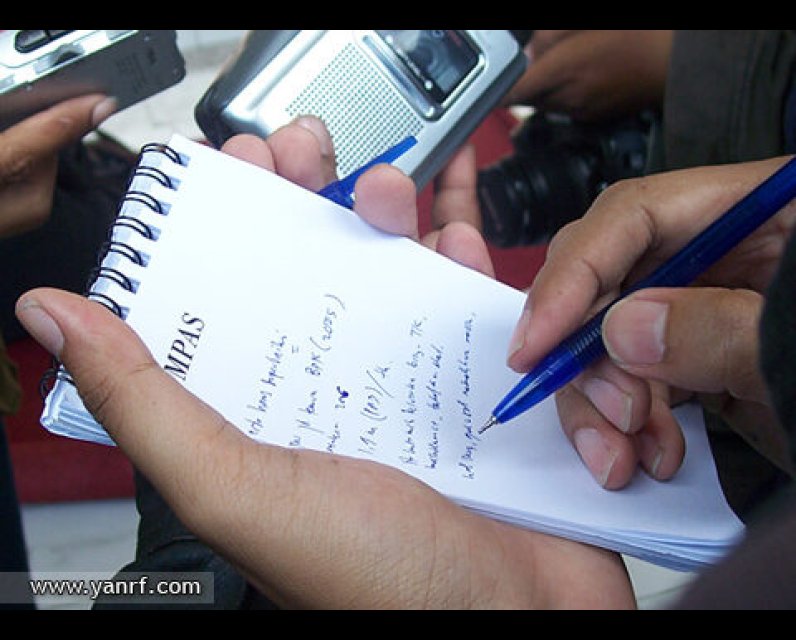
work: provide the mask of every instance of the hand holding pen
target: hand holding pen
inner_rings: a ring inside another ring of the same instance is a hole
[[[647,288],[626,298],[607,313],[602,334],[610,358],[601,358],[558,395],[557,402],[564,430],[599,483],[608,488],[619,488],[629,481],[639,462],[654,478],[669,479],[677,472],[684,454],[682,436],[669,408],[669,403],[697,393],[713,402],[724,417],[736,426],[751,414],[761,431],[756,433],[771,451],[778,447],[756,362],[757,326],[764,290],[775,270],[783,241],[796,219],[796,212],[790,204],[754,232],[744,231],[745,240],[732,242],[732,251],[699,277],[699,285],[712,287]],[[691,170],[655,176],[616,185],[600,197],[586,216],[553,240],[545,264],[535,280],[510,349],[509,366],[524,373],[623,289],[623,285],[647,275],[784,164],[782,158],[761,162]],[[793,191],[792,178],[786,175],[785,204]],[[519,428],[511,424],[492,426],[492,430]]]
[[[529,407],[574,378],[574,385],[557,399],[563,428],[600,485],[618,489],[629,481],[639,462],[651,476],[665,481],[676,473],[684,457],[684,440],[670,409],[672,387],[723,398],[719,405],[732,425],[751,408],[762,433],[755,434],[768,456],[786,466],[780,443],[770,425],[774,423],[756,361],[757,324],[763,292],[779,257],[765,246],[780,248],[796,214],[791,206],[777,215],[778,222],[767,222],[796,192],[796,162],[782,169],[766,187],[737,207],[738,201],[783,164],[781,159],[720,168],[703,168],[658,176],[615,186],[595,203],[590,214],[559,237],[551,247],[546,264],[536,279],[510,348],[509,365],[521,372],[569,333],[591,334],[585,358],[577,362],[567,346],[564,359],[553,351],[553,363],[575,364],[566,376],[555,370],[552,381],[530,396]],[[351,208],[354,182],[367,169],[380,162],[391,162],[413,145],[408,139],[320,193]],[[602,311],[589,329],[580,325],[591,301],[615,296],[622,283],[640,273],[648,276],[639,286],[655,286],[630,296],[626,289],[622,301]],[[745,286],[748,290],[659,288],[666,285],[682,287],[708,268],[707,281],[727,287]],[[648,274],[696,236],[696,242],[677,259],[668,261],[666,270]],[[734,214],[705,234],[697,233],[728,210]],[[736,256],[711,266],[734,247]],[[532,387],[525,381],[515,391],[523,395]],[[724,338],[736,336],[729,347]],[[604,358],[606,347],[613,360]]]

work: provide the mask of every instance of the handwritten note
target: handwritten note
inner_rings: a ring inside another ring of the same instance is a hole
[[[177,136],[169,143],[191,160],[187,167],[162,165],[179,182],[177,193],[137,177],[131,187],[170,203],[166,217],[133,202],[123,213],[160,229],[154,241],[123,227],[117,240],[149,257],[145,265],[113,263],[140,284],[133,294],[105,281],[103,292],[128,310],[126,317],[163,368],[251,437],[261,442],[361,458],[401,469],[472,510],[523,526],[597,544],[677,568],[692,568],[716,561],[733,543],[743,528],[723,499],[698,410],[686,406],[678,413],[688,442],[684,467],[672,482],[658,484],[640,472],[626,491],[610,492],[597,487],[562,432],[552,399],[510,423],[480,436],[476,434],[497,401],[520,377],[505,365],[505,352],[525,295],[440,256],[410,240],[385,234],[367,225],[353,213],[260,169]],[[96,434],[73,389],[61,384],[48,400],[43,422],[58,433]]]
[[[466,441],[453,451],[463,478],[475,479],[479,438],[476,431],[484,415],[473,415],[470,361],[476,335],[476,312],[471,312],[462,318],[458,332],[440,339],[434,332],[434,321],[427,316],[411,317],[396,326],[397,330],[389,345],[381,345],[384,356],[375,351],[357,367],[340,369],[340,360],[346,360],[352,346],[341,345],[347,330],[346,303],[339,294],[331,292],[323,294],[316,311],[317,325],[308,336],[278,329],[262,343],[262,368],[241,417],[242,430],[253,438],[270,441],[277,437],[287,446],[312,448],[334,453],[355,454],[399,466],[418,466],[429,470],[438,468],[441,448],[452,447],[439,433],[445,429],[461,431]],[[280,390],[298,385],[304,390],[297,402],[289,392],[283,401]],[[282,428],[285,416],[293,426],[292,430]]]

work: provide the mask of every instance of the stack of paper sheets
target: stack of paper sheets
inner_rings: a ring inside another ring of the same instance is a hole
[[[463,267],[407,239],[390,236],[367,225],[353,213],[265,171],[176,135],[168,144],[189,160],[186,167],[172,162],[164,154],[144,154],[141,164],[154,165],[173,177],[177,189],[170,189],[145,176],[135,178],[130,189],[147,192],[164,204],[165,216],[131,198],[121,212],[159,230],[156,241],[120,224],[114,237],[147,257],[143,267],[114,252],[105,264],[126,274],[137,285],[130,292],[112,278],[100,278],[93,289],[113,299],[163,368],[255,440],[286,447],[307,448],[362,458],[401,469],[474,511],[517,525],[594,544],[675,569],[691,570],[716,562],[735,544],[744,529],[722,495],[699,408],[689,405],[676,412],[688,441],[683,469],[669,482],[655,482],[640,472],[628,488],[613,492],[598,487],[562,432],[552,398],[506,425],[497,425],[480,437],[477,432],[499,400],[520,378],[505,365],[506,347],[525,300],[524,294]],[[50,431],[92,441],[111,442],[85,410],[72,384],[61,381],[48,397],[42,421]]]

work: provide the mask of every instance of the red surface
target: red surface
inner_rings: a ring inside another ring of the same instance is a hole
[[[546,246],[534,246],[505,249],[489,246],[498,279],[514,287],[523,289],[528,287],[544,260]],[[473,134],[470,141],[475,147],[478,166],[486,166],[513,152],[510,135],[517,122],[508,111],[496,110],[489,116]],[[420,195],[419,203],[420,229],[421,235],[430,228],[430,206],[433,195],[432,187],[428,186]]]
[[[5,418],[18,492],[22,503],[55,502],[129,497],[133,495],[132,469],[128,460],[117,448],[77,441],[51,434],[38,424],[43,404],[39,391],[39,381],[51,362],[49,356],[31,339],[24,339],[8,345],[9,353],[18,366],[24,393],[23,406],[18,414]],[[544,246],[508,249],[490,248],[498,279],[517,288],[528,287],[544,258]],[[492,114],[472,136],[471,142],[475,145],[479,164],[483,166],[511,153],[510,133],[516,122],[507,112],[497,111]],[[419,204],[421,233],[430,228],[430,205],[433,194],[430,186],[420,194]]]
[[[29,337],[8,345],[9,356],[17,363],[24,394],[21,410],[14,416],[7,416],[5,420],[17,490],[21,503],[57,502],[128,497],[133,495],[132,466],[117,448],[74,440],[49,433],[39,423],[43,402],[38,388],[41,377],[51,364],[51,357]]]

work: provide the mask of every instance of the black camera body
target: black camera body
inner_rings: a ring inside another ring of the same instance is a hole
[[[478,177],[478,192],[485,237],[496,246],[508,247],[543,243],[567,223],[582,216],[600,192],[613,182],[642,175],[646,169],[650,137],[656,116],[648,111],[629,118],[596,124],[576,122],[563,115],[544,112],[533,112],[513,135],[514,154],[480,171]]]

